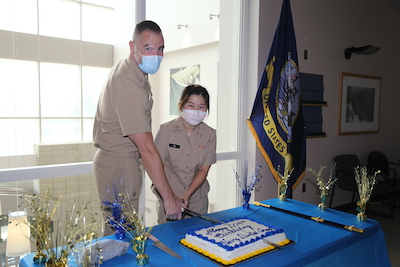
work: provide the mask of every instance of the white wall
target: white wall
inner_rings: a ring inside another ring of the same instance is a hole
[[[146,19],[153,20],[158,23],[162,30],[165,37],[169,37],[165,41],[165,52],[169,52],[200,45],[208,44],[219,40],[219,19],[215,17],[211,20],[209,14],[220,15],[220,0],[204,0],[200,1],[196,0],[152,0],[146,2]],[[178,29],[178,25],[187,25],[187,28]]]

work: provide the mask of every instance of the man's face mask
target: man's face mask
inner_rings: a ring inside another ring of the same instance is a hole
[[[163,57],[162,56],[154,55],[142,55],[137,48],[135,44],[135,47],[137,51],[140,55],[142,59],[142,63],[137,66],[144,72],[149,74],[153,74],[157,72],[158,70]]]

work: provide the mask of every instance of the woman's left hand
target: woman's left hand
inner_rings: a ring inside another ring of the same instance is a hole
[[[182,196],[181,200],[187,207],[188,209],[189,207],[189,197],[183,196]]]

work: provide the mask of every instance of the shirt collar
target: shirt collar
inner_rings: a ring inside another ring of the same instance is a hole
[[[172,122],[173,126],[173,130],[174,129],[177,131],[182,131],[182,130],[186,131],[186,129],[184,123],[184,119],[181,117],[183,116],[180,116]],[[201,134],[203,133],[205,128],[205,124],[203,122],[196,126],[192,132],[192,134],[196,132]]]

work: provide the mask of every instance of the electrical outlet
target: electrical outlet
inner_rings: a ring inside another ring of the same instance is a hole
[[[303,183],[302,186],[302,192],[303,194],[306,190],[306,183]]]

